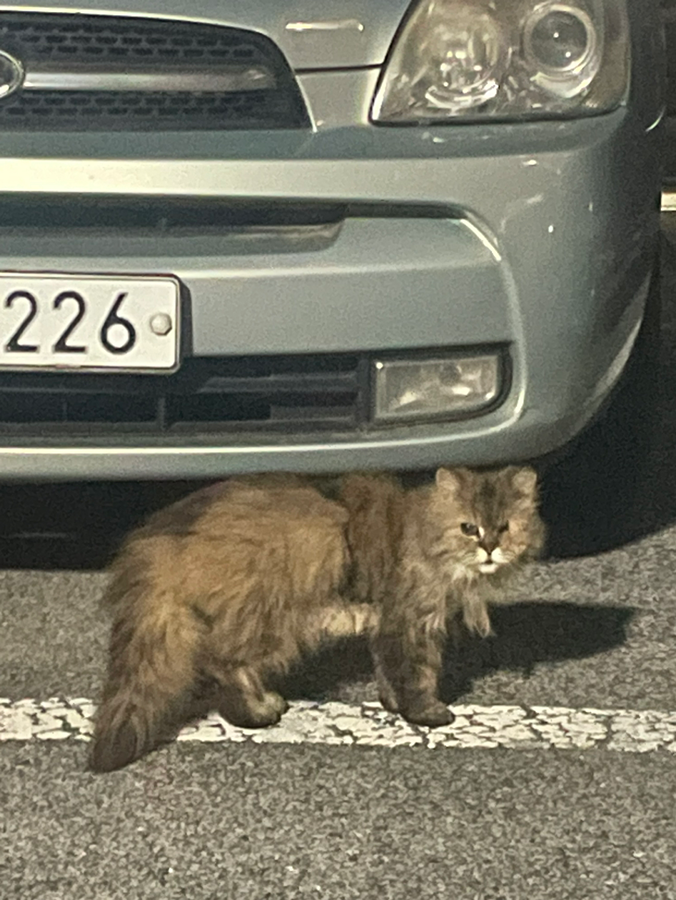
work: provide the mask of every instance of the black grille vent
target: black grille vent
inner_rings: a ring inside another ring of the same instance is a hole
[[[236,433],[240,436],[258,433],[300,433],[325,430],[353,431],[365,424],[368,405],[368,360],[363,356],[337,355],[187,359],[179,372],[169,376],[144,376],[25,373],[0,373],[0,432],[3,436],[108,435],[121,433],[147,435]]]
[[[199,61],[254,64],[268,62],[270,57],[257,35],[235,30],[169,20],[160,21],[137,18],[29,13],[25,14],[3,13],[0,18],[0,39],[3,49],[16,54],[24,61],[87,62],[117,62],[124,60],[162,65],[169,61],[173,63],[192,63]]]
[[[66,232],[109,231],[116,233],[160,232],[164,234],[205,233],[224,235],[258,231],[273,233],[289,228],[297,235],[303,231],[328,229],[325,239],[331,241],[333,233],[330,229],[338,226],[347,218],[349,209],[345,204],[317,202],[289,202],[273,200],[239,201],[202,198],[130,197],[123,195],[57,196],[45,194],[22,195],[17,201],[16,196],[0,193],[0,234],[15,234],[19,231],[52,231],[61,235]],[[354,206],[352,215],[373,213],[368,207]]]
[[[200,129],[235,129],[258,128],[287,128],[289,117],[296,114],[289,97],[274,91],[255,91],[230,94],[158,92],[66,92],[50,91],[26,93],[12,96],[0,105],[0,128],[6,125],[54,128],[63,126],[85,128],[91,123],[101,130],[133,129],[135,123],[152,130],[193,128]]]
[[[295,79],[279,49],[263,35],[229,28],[181,21],[84,15],[0,12],[0,49],[20,59],[28,73],[53,69],[59,72],[77,72],[84,67],[88,73],[117,71],[132,75],[136,71],[165,74],[187,69],[194,73],[221,72],[229,66],[259,67],[272,74],[274,86],[236,92],[95,90],[20,90],[0,102],[0,128],[31,129],[163,130],[192,129],[205,130],[307,128],[310,122]]]

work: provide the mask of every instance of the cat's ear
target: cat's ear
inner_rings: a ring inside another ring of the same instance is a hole
[[[435,477],[437,487],[446,492],[454,495],[459,491],[463,484],[466,470],[458,468],[442,468],[437,469]]]
[[[535,495],[537,487],[538,476],[534,469],[528,466],[523,467],[513,467],[512,474],[512,483],[516,490],[523,495],[529,497]]]

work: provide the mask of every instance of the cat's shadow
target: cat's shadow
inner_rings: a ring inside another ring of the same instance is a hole
[[[460,701],[469,694],[477,681],[497,671],[512,671],[530,675],[538,664],[587,658],[623,645],[627,638],[627,629],[635,613],[632,608],[556,603],[524,602],[516,605],[494,609],[491,615],[495,634],[487,639],[463,636],[457,645],[449,641],[440,691],[441,698],[448,703]],[[301,665],[288,676],[284,685],[285,695],[291,699],[333,700],[344,695],[344,688],[360,699],[376,699],[374,687],[364,688],[373,678],[371,658],[365,641],[351,641],[324,651]]]

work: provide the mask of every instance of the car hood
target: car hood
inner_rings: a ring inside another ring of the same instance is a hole
[[[317,0],[292,0],[288,3],[277,0],[248,0],[242,4],[226,0],[221,6],[247,6],[247,17],[259,16],[259,27],[271,36],[285,53],[294,69],[320,68],[339,68],[373,66],[382,64],[411,0]]]
[[[30,9],[66,12],[115,12],[119,14],[185,18],[256,30],[272,38],[284,53],[294,69],[324,69],[375,66],[382,63],[395,33],[411,0],[190,0],[188,15],[185,0],[83,0],[76,3],[32,0]]]

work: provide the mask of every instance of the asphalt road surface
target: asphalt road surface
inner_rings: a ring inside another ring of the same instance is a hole
[[[443,693],[459,714],[456,725],[439,733],[410,728],[379,710],[364,648],[333,652],[296,673],[288,688],[295,701],[283,724],[258,736],[225,726],[216,716],[185,731],[179,741],[120,773],[95,777],[85,771],[86,738],[105,659],[107,621],[97,605],[105,579],[101,570],[120,533],[149,509],[186,490],[187,485],[153,486],[4,487],[0,495],[5,514],[0,536],[0,805],[0,896],[9,900],[252,900],[298,898],[452,898],[456,900],[570,900],[676,898],[676,402],[676,247],[667,243],[658,396],[645,398],[641,458],[635,456],[636,436],[613,408],[575,454],[548,474],[545,511],[553,529],[549,555],[520,586],[514,606],[496,612],[494,639],[467,642],[449,658]]]

